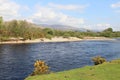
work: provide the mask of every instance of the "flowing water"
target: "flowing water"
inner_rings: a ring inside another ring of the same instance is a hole
[[[93,65],[93,63],[91,60],[92,57],[100,55],[101,56],[105,57],[108,61],[111,60],[115,59],[120,58],[120,39],[113,41],[89,41],[71,42],[67,42],[49,43],[43,43],[25,44],[8,44],[0,45],[0,80],[24,80],[24,78],[28,76],[33,70],[33,65],[36,60],[41,59],[39,60],[43,60],[50,66],[50,70],[55,72],[60,71],[62,71],[77,68],[82,67],[88,65]]]

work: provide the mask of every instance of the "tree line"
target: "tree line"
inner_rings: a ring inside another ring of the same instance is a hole
[[[4,21],[2,17],[0,17],[0,41],[6,41],[11,39],[9,38],[15,38],[19,39],[22,38],[22,40],[28,40],[28,39],[30,40],[40,38],[46,38],[51,39],[53,37],[59,37],[61,36],[65,38],[74,37],[80,38],[84,38],[85,36],[96,37],[120,37],[120,31],[114,32],[112,29],[112,28],[105,29],[105,30],[101,32],[85,31],[87,32],[73,31],[67,31],[57,30],[49,28],[43,28],[39,27],[34,24],[30,23],[25,20],[18,20]]]

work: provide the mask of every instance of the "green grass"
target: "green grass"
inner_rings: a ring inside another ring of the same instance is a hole
[[[81,68],[71,70],[67,71],[60,72],[43,75],[31,76],[30,76],[25,79],[26,80],[120,80],[120,59],[118,60],[112,60],[114,61],[104,63],[100,65],[94,66],[88,66]]]

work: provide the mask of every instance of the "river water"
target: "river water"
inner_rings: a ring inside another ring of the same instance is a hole
[[[115,59],[120,58],[120,40],[118,39],[119,40],[107,41],[89,41],[71,42],[65,42],[47,43],[43,43],[25,44],[8,44],[0,45],[0,80],[24,80],[24,78],[28,76],[33,70],[33,65],[36,60],[41,59],[39,60],[44,60],[48,65],[50,68],[50,70],[55,72],[60,71],[68,70],[76,68],[83,67],[87,65],[93,65],[93,63],[91,60],[92,57],[97,56],[99,55],[104,57],[109,61]]]

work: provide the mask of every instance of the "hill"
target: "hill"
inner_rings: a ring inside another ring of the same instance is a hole
[[[64,31],[68,30],[73,31],[77,31],[86,32],[87,30],[87,29],[75,27],[64,25],[58,25],[60,24],[53,25],[45,24],[41,24],[37,26],[42,26],[44,28],[50,28],[58,30],[64,30]]]

